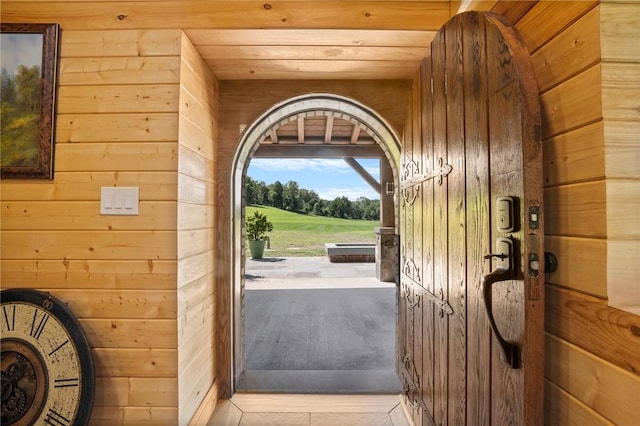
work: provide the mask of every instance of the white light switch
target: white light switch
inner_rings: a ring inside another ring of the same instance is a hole
[[[100,210],[100,215],[138,215],[139,197],[139,187],[101,187]]]

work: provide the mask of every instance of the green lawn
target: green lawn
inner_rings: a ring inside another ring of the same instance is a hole
[[[269,233],[272,248],[265,250],[265,257],[326,256],[324,243],[340,242],[376,242],[376,237],[374,231],[376,227],[380,226],[379,221],[373,221],[331,218],[327,217],[305,215],[282,210],[271,207],[257,206],[246,206],[246,215],[250,215],[256,210],[264,213],[273,224],[273,231]]]

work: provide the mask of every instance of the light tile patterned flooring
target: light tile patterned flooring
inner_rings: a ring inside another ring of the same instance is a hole
[[[230,400],[220,401],[214,413],[207,426],[340,426],[344,425],[355,426],[406,426],[410,425],[404,412],[398,395],[314,395],[292,394],[235,394]]]

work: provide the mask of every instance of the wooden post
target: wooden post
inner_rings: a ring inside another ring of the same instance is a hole
[[[386,157],[382,157],[380,161],[380,182],[381,186],[380,197],[380,222],[382,227],[394,227],[395,223],[394,194],[394,182],[392,169]],[[389,188],[392,191],[388,191]]]

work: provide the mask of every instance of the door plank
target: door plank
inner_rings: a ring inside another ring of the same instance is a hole
[[[445,36],[443,32],[439,32],[432,44],[432,69],[434,82],[433,111],[434,158],[447,158],[446,136],[447,128],[445,81]],[[434,185],[434,255],[433,259],[434,269],[434,294],[441,296],[444,300],[448,300],[447,247],[447,196],[446,185]],[[434,358],[434,418],[437,424],[448,424],[448,408],[447,399],[442,396],[447,395],[448,381],[447,361],[448,357],[448,315],[436,315],[433,327],[435,347],[433,352]]]
[[[404,365],[407,351],[407,332],[408,328],[407,315],[407,295],[408,287],[404,285],[403,268],[403,258],[405,251],[405,240],[411,238],[411,233],[407,231],[406,210],[403,200],[399,200],[401,207],[400,233],[401,237],[400,242],[401,247],[399,248],[400,254],[397,279],[398,291],[398,314],[396,338],[396,366],[398,374],[406,391],[408,385],[405,381],[404,375],[406,374]],[[402,142],[402,147],[403,151],[401,159],[401,169],[405,162],[405,152],[407,145],[411,143],[411,128],[412,112],[411,103],[408,103],[406,120],[403,127]],[[406,406],[410,406],[409,402],[406,398],[404,401]]]
[[[468,359],[467,384],[467,419],[476,425],[489,425],[491,420],[490,405],[481,395],[489,395],[491,391],[490,372],[485,366],[491,361],[491,332],[483,301],[481,284],[484,276],[490,272],[488,262],[483,259],[484,255],[491,252],[491,238],[489,226],[490,199],[489,194],[489,171],[486,165],[489,161],[488,132],[488,96],[486,79],[477,77],[486,75],[487,69],[485,29],[485,22],[477,15],[468,15],[463,18],[464,31],[463,38],[470,38],[474,42],[465,45],[463,66],[465,71],[464,87],[465,95],[465,138],[468,142],[465,147],[467,178],[466,188],[468,205],[472,206],[473,214],[468,214],[466,239],[468,260],[467,267],[468,344],[467,355]]]
[[[425,301],[422,306],[422,360],[421,383],[421,396],[429,412],[429,416],[433,417],[434,407],[434,337],[433,330],[435,309],[433,304]],[[423,195],[422,216],[423,229],[422,238],[422,258],[423,284],[426,290],[434,294],[434,267],[433,263],[434,243],[434,180],[423,182],[421,190]],[[433,114],[432,81],[432,68],[431,57],[422,62],[422,99],[423,111],[421,115],[422,141],[422,164],[423,170],[433,170],[435,165],[433,158]]]
[[[448,193],[448,259],[447,266],[449,271],[448,284],[448,299],[454,313],[449,317],[449,353],[448,420],[449,424],[463,424],[466,420],[466,328],[467,324],[466,299],[466,222],[465,171],[464,106],[464,97],[463,42],[462,19],[451,21],[444,26],[446,49],[447,124],[447,149],[446,162],[454,168],[445,181]]]
[[[521,131],[520,110],[517,82],[515,72],[511,65],[511,59],[506,41],[500,32],[490,26],[487,29],[487,47],[488,69],[492,71],[488,76],[490,130],[491,208],[494,206],[496,198],[500,196],[516,197],[517,205],[522,199],[521,168],[522,160],[520,150],[513,147],[514,141],[519,141]],[[512,369],[506,364],[500,346],[494,336],[492,343],[491,381],[494,389],[492,393],[492,424],[525,424],[522,415],[524,401],[519,391],[523,387],[521,371]],[[521,283],[517,279],[499,282],[493,286],[492,299],[493,312],[498,329],[507,342],[522,342],[523,322],[520,313],[519,304],[523,301],[524,293]],[[496,253],[496,238],[505,236],[522,241],[522,232],[517,232],[512,234],[498,233],[496,227],[492,226],[492,253]],[[492,270],[496,268],[492,259]],[[513,251],[520,252],[515,247]]]
[[[538,209],[543,213],[543,159],[541,138],[542,128],[542,116],[538,88],[532,61],[527,50],[515,28],[507,25],[503,22],[494,21],[509,41],[514,67],[519,80],[519,87],[523,112],[522,116],[521,141],[522,167],[524,191],[524,208],[520,212],[520,220],[523,225],[521,235],[523,246],[521,253],[523,260],[522,271],[524,278],[525,297],[521,305],[526,330],[522,344],[522,368],[524,386],[521,390],[525,401],[523,415],[526,425],[542,425],[543,421],[544,384],[543,380],[544,364],[544,262],[540,262],[537,272],[532,271],[532,258],[544,259],[544,240],[545,220],[544,215],[533,215],[531,209]]]
[[[407,293],[404,302],[406,302],[406,319],[407,323],[406,336],[405,365],[413,386],[416,382],[415,369],[415,330],[414,311],[416,300],[416,290],[413,283],[407,281]],[[414,161],[413,154],[414,147],[419,139],[419,135],[415,125],[416,116],[419,112],[419,103],[416,99],[416,94],[419,81],[414,78],[410,102],[411,120],[409,124],[409,132],[410,136],[407,140],[404,159],[405,169],[411,165]],[[404,252],[402,260],[403,266],[403,272],[407,272],[406,268],[409,267],[414,260],[415,242],[413,208],[413,202],[405,202],[403,206],[405,214],[405,225],[407,234],[404,240]],[[409,394],[411,405],[411,416],[414,423],[418,421],[419,411],[418,407],[413,404],[415,396],[415,388],[409,389]],[[412,188],[407,191],[413,192],[416,188]],[[410,275],[415,278],[415,276],[412,271]]]
[[[414,140],[412,157],[421,173],[425,172],[422,153],[424,134],[423,136],[422,118],[424,111],[423,87],[425,83],[423,77],[423,66],[421,66],[416,75],[416,83],[414,98]],[[421,280],[420,283],[424,288],[425,282],[423,263],[423,242],[422,238],[423,232],[422,209],[425,202],[423,188],[419,187],[414,188],[420,195],[412,207],[414,248],[413,257],[415,264],[419,270]],[[423,352],[424,348],[423,339],[423,310],[426,303],[430,303],[420,294],[421,299],[418,304],[414,306],[413,314],[414,326],[414,365],[419,387],[416,397],[422,399],[421,390],[422,386]],[[415,420],[416,424],[423,424],[423,417],[428,415],[421,409],[416,412]]]
[[[516,190],[515,195],[519,197],[520,210],[515,214],[519,227],[512,235],[522,245],[516,249],[520,254],[520,263],[517,267],[518,275],[518,285],[511,295],[505,293],[512,318],[508,324],[514,327],[513,340],[520,341],[521,355],[521,365],[520,370],[505,372],[512,375],[519,391],[508,397],[518,399],[515,404],[524,424],[542,424],[543,402],[544,336],[542,332],[544,289],[544,266],[541,261],[534,272],[532,257],[543,259],[544,216],[536,213],[534,222],[530,208],[542,210],[542,153],[540,137],[541,117],[537,86],[531,60],[515,29],[496,16],[490,16],[495,29],[509,46],[511,71],[504,74],[515,78],[511,83],[504,85],[506,78],[500,82],[502,86],[500,92],[504,95],[510,94],[511,104],[504,105],[510,113],[510,119],[499,118],[491,121],[491,134],[493,139],[493,126],[504,129],[505,147],[519,145],[516,157],[501,165],[502,172],[510,171],[507,165],[517,165],[518,171],[511,175],[519,180],[508,187]],[[488,53],[489,58],[499,58],[498,52]],[[497,48],[500,44],[496,43],[492,45]],[[490,85],[489,93],[494,93]]]

